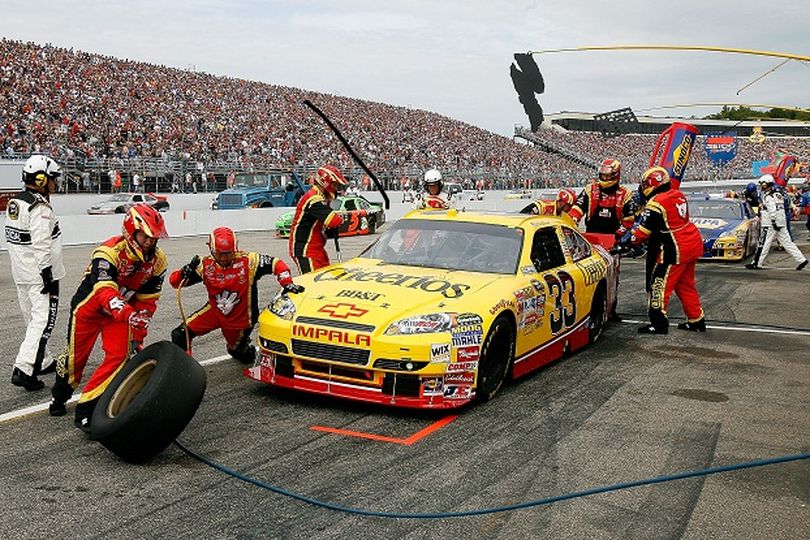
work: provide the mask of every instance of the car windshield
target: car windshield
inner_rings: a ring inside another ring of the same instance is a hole
[[[364,252],[363,256],[381,260],[386,263],[454,270],[503,274],[516,274],[523,237],[523,230],[499,225],[452,221],[407,219],[398,221],[380,237],[376,243]]]
[[[689,208],[691,217],[704,217],[715,218],[738,219],[743,219],[742,209],[740,203],[714,200],[693,200],[689,202]]]
[[[113,195],[110,199],[107,199],[112,202],[122,202],[129,201],[130,197],[130,195],[123,193]]]

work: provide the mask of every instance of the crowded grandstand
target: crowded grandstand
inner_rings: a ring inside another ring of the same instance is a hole
[[[78,179],[85,170],[94,176],[91,185],[109,191],[108,170],[117,169],[127,180],[139,173],[150,191],[169,191],[173,178],[207,173],[209,180],[204,189],[223,189],[231,172],[293,168],[308,173],[318,164],[329,160],[358,178],[364,174],[311,113],[300,105],[305,98],[313,101],[340,125],[347,137],[387,188],[397,188],[413,183],[430,166],[445,170],[446,177],[470,186],[481,180],[488,189],[536,188],[583,184],[593,177],[596,165],[607,155],[625,163],[625,182],[637,179],[645,167],[656,136],[643,130],[606,139],[585,122],[550,121],[534,134],[518,126],[512,139],[432,112],[241,79],[206,74],[45,45],[2,39],[0,45],[0,156],[16,158],[44,152],[64,164],[68,181],[61,189],[87,189]],[[767,159],[778,148],[785,148],[805,161],[810,154],[810,140],[808,128],[800,126],[795,135],[768,137],[758,143],[739,136],[737,157],[722,165],[712,164],[702,152],[694,152],[685,180],[752,178],[752,161]]]

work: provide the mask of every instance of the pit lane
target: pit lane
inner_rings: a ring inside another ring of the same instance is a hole
[[[611,324],[598,344],[502,390],[493,402],[464,409],[458,418],[409,446],[312,430],[315,425],[404,439],[445,417],[446,413],[415,413],[275,390],[241,377],[241,365],[227,359],[207,365],[208,387],[202,406],[181,438],[192,448],[243,473],[312,497],[348,506],[395,512],[432,512],[473,509],[520,502],[626,480],[808,451],[809,373],[808,336],[716,330],[700,335],[673,330],[668,336],[638,336],[633,324]],[[146,537],[418,538],[457,535],[493,538],[671,537],[796,538],[810,534],[810,466],[804,461],[620,491],[537,508],[486,516],[422,522],[361,517],[313,507],[225,477],[172,447],[146,466],[128,466],[74,428],[70,416],[54,419],[41,412],[0,423],[3,467],[0,531],[14,538],[55,536]],[[709,319],[806,328],[803,295],[810,273],[792,271],[792,261],[775,251],[767,264],[786,269],[752,273],[739,265],[699,264],[698,284]],[[8,374],[23,329],[8,273],[2,273],[0,285],[6,291],[7,307],[0,316],[0,335]],[[52,349],[56,350],[64,340],[68,303],[93,246],[66,248],[67,277]],[[624,260],[619,312],[643,314],[642,261]],[[149,340],[165,339],[180,318],[172,290],[167,288],[151,328]],[[47,401],[47,390],[28,394],[6,382],[0,388],[0,414]],[[173,269],[205,250],[204,237],[161,241]],[[241,246],[286,258],[286,242],[265,233],[241,234]],[[195,340],[194,355],[199,361],[219,357],[225,352],[220,336],[213,334]],[[187,313],[204,303],[204,290],[198,286],[182,292]],[[341,239],[344,259],[362,250],[369,238]],[[276,288],[273,278],[264,278],[260,286],[263,303]],[[682,316],[676,299],[670,315]],[[97,350],[88,369],[100,359]]]

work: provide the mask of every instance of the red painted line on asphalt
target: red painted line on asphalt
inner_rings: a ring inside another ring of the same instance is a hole
[[[456,419],[459,415],[450,415],[433,423],[405,439],[385,436],[376,434],[316,425],[310,427],[311,430],[352,437],[362,438],[381,442],[385,442],[409,446],[447,425]]]

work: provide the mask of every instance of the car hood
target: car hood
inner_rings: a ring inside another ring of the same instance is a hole
[[[291,296],[296,304],[296,318],[307,317],[333,320],[348,323],[370,324],[383,331],[391,322],[410,316],[440,312],[479,312],[490,307],[479,294],[504,276],[470,272],[449,271],[437,269],[385,264],[372,259],[361,259],[324,268],[296,278],[296,282],[306,287],[305,293]]]
[[[290,211],[283,214],[276,219],[276,226],[285,225],[289,226],[292,222],[294,215],[294,211]]]
[[[699,230],[703,240],[714,239],[727,235],[732,235],[734,230],[744,221],[740,219],[714,218],[701,217],[690,220],[695,224]]]

